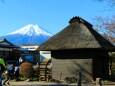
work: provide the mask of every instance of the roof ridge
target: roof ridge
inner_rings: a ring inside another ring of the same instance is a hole
[[[84,25],[88,26],[92,27],[93,25],[88,22],[80,17],[79,16],[75,16],[71,19],[70,19],[69,23],[71,24],[76,22],[86,24]]]

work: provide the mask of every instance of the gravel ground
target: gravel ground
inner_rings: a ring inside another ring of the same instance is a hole
[[[3,85],[6,86],[78,86],[77,83],[72,84],[62,83],[46,82],[47,81],[10,81],[10,85]],[[80,86],[96,86],[95,83],[91,83],[93,84],[83,84]],[[101,85],[104,86],[115,86],[115,85]]]
[[[25,81],[20,81],[16,82],[12,81],[10,82],[10,86],[79,86],[76,84],[64,84],[66,83],[60,84],[56,83],[44,82],[40,82],[36,81],[32,82],[33,81],[29,82]],[[83,84],[80,86],[97,86],[94,84]],[[115,85],[101,85],[104,86],[115,86]],[[8,86],[7,84],[6,86]]]

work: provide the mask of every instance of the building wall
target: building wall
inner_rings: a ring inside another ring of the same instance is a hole
[[[83,73],[82,74],[82,79],[85,80],[92,81],[92,59],[67,59],[61,60],[63,59],[58,59],[52,58],[52,78],[58,80],[63,80],[67,77],[74,77],[78,78],[79,72]]]
[[[101,55],[105,55],[108,53],[104,51],[90,50],[76,50],[71,51],[53,51],[51,52],[52,60],[52,78],[58,80],[63,80],[67,77],[77,77],[78,79],[78,75],[80,71],[82,74],[82,80],[88,81],[92,81],[96,79],[94,78],[102,78],[100,77],[108,75],[108,62],[109,62],[107,58],[103,56],[99,56]]]
[[[51,59],[51,51],[40,51],[40,56],[41,54],[44,58],[48,59]]]
[[[4,48],[4,50],[0,50],[0,58],[1,56],[4,60],[6,64],[12,64],[12,63],[17,65],[19,65],[15,63],[18,63],[18,59],[20,55],[20,52],[17,47],[17,50],[16,48],[12,49],[14,48]]]

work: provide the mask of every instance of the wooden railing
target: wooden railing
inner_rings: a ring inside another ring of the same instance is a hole
[[[51,63],[51,59],[44,59],[39,65],[39,69],[38,67],[39,71],[38,69],[39,73],[39,81],[49,81],[51,77],[51,68],[47,67],[49,66],[49,63]]]

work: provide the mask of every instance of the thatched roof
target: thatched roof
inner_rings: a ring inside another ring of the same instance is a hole
[[[61,31],[52,37],[44,43],[39,46],[38,50],[61,50],[74,49],[89,48],[94,48],[98,49],[97,48],[105,49],[109,50],[107,49],[113,49],[114,47],[114,45],[113,45],[107,40],[103,37],[97,32],[93,29],[91,24],[79,17],[73,17],[69,22],[70,24],[65,28]]]

